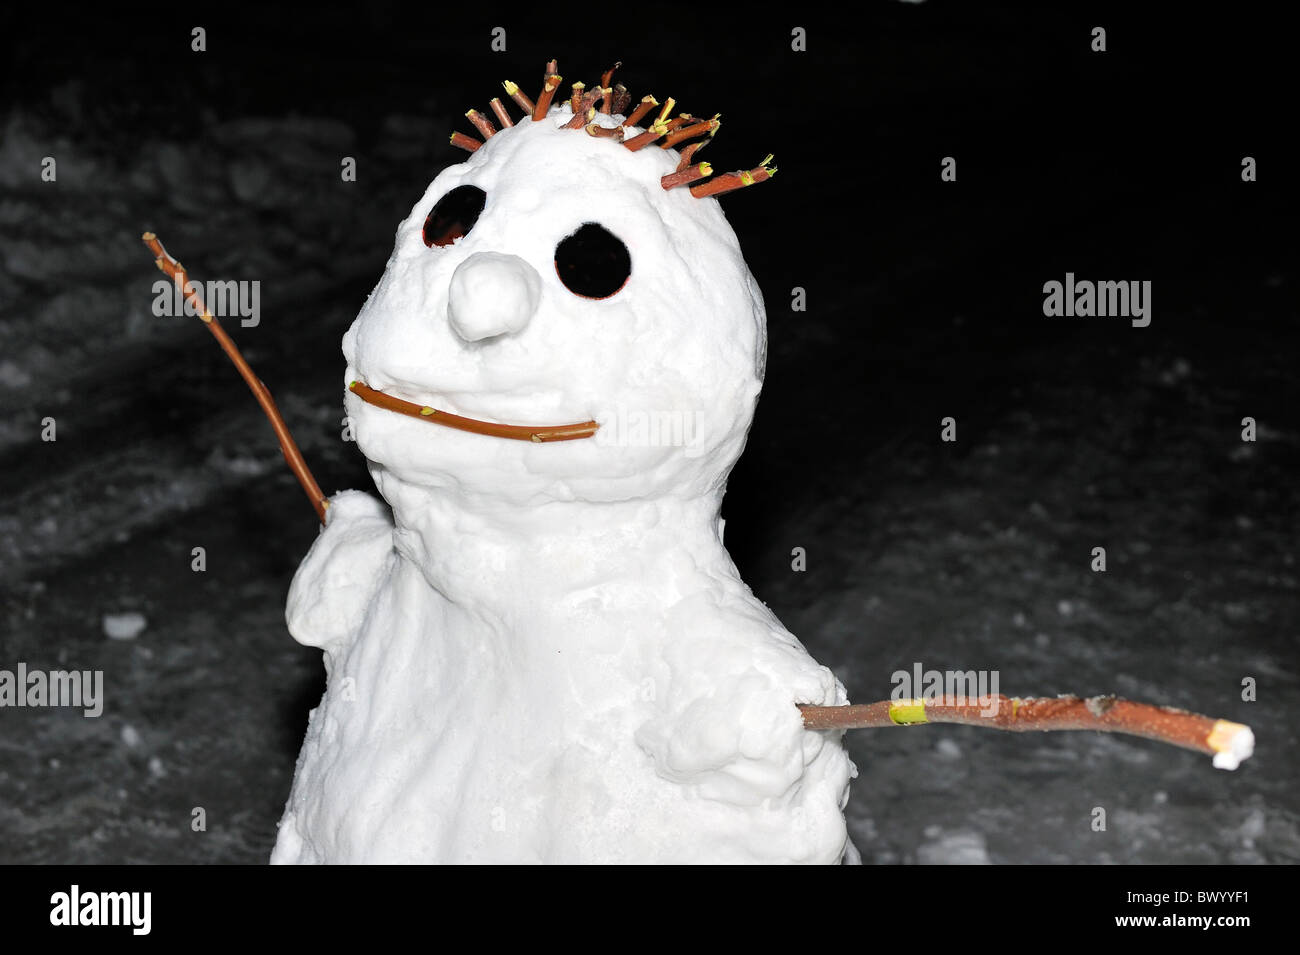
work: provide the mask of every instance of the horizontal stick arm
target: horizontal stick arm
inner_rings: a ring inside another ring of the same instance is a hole
[[[1247,726],[1178,709],[1128,701],[1111,696],[1015,698],[998,695],[972,699],[954,698],[886,700],[868,704],[841,706],[800,705],[806,728],[816,730],[875,728],[936,723],[951,723],[986,727],[1015,732],[1067,730],[1093,730],[1139,736],[1214,756],[1214,766],[1233,770],[1253,753],[1254,735]]]

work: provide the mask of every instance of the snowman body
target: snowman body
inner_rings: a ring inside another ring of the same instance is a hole
[[[384,276],[343,341],[349,378],[390,395],[482,421],[544,426],[594,419],[601,428],[588,440],[536,443],[450,430],[346,396],[347,412],[383,502],[355,490],[333,497],[326,525],[293,581],[286,618],[295,639],[324,650],[329,687],[310,720],[272,862],[839,862],[847,848],[843,809],[853,769],[837,733],[805,731],[796,703],[843,704],[845,692],[741,581],[722,543],[719,512],[727,474],[743,448],[762,378],[765,337],[762,298],[716,201],[659,187],[679,158],[672,149],[631,150],[564,125],[572,115],[564,104],[488,139],[468,160],[439,174],[403,225]],[[575,295],[558,274],[556,246],[591,222],[623,242],[631,264],[625,285],[604,299]],[[422,226],[440,198],[465,185],[484,192],[483,211],[452,244],[429,246]]]

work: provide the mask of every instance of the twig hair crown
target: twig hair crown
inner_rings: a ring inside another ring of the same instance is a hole
[[[609,139],[634,152],[655,143],[664,150],[695,139],[680,150],[680,161],[675,171],[660,178],[665,191],[685,184],[696,199],[718,195],[769,179],[777,171],[770,154],[756,167],[713,176],[709,162],[693,162],[695,155],[713,138],[720,126],[719,113],[708,119],[699,119],[686,112],[671,116],[676,103],[671,97],[661,104],[651,95],[644,96],[628,114],[633,97],[621,83],[611,85],[613,74],[621,62],[602,73],[599,85],[590,89],[581,81],[572,84],[569,102],[573,117],[564,128],[584,131],[591,136]],[[503,81],[504,91],[535,123],[548,115],[562,80],[555,59],[547,63],[542,91],[535,103],[513,81]],[[516,125],[499,96],[490,100],[491,109],[503,129],[499,130],[488,117],[473,108],[465,114],[483,139],[453,131],[450,144],[473,153],[494,135]],[[617,126],[603,126],[594,121],[598,112],[620,120]],[[659,112],[640,133],[630,134],[658,106]]]

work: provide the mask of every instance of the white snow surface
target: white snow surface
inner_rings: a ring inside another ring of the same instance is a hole
[[[119,640],[134,640],[147,626],[147,620],[145,616],[137,611],[117,613],[106,613],[102,615],[101,623],[104,634],[110,639]]]
[[[561,126],[571,115],[565,103],[538,124],[525,119],[437,177],[400,227],[385,274],[344,339],[347,377],[411,401],[491,421],[558,425],[640,412],[699,415],[702,439],[690,447],[597,439],[538,444],[459,432],[344,397],[359,445],[386,504],[358,490],[334,495],[325,526],[293,580],[286,615],[294,639],[324,650],[329,686],[311,718],[272,860],[278,863],[395,862],[840,862],[848,845],[843,811],[854,770],[837,734],[805,731],[795,703],[845,703],[845,691],[744,585],[720,540],[719,511],[727,474],[742,450],[761,384],[765,347],[763,300],[717,201],[659,186],[679,155],[656,147],[633,151]],[[624,289],[606,300],[581,299],[564,288],[553,265],[557,242],[591,220],[619,236],[631,252],[632,273]],[[460,183],[485,189],[487,205],[470,233],[446,248],[426,248],[421,226],[437,199]],[[492,281],[453,282],[464,263],[481,264]],[[482,338],[483,320],[501,331]]]

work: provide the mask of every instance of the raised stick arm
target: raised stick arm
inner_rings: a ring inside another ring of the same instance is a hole
[[[275,432],[285,459],[309,498],[321,522],[324,523],[328,501],[319,488],[274,401],[269,390],[253,371],[239,349],[207,308],[195,287],[185,288],[189,283],[188,275],[182,264],[168,254],[155,234],[146,231],[141,239],[154,255],[157,267],[175,281],[185,298],[192,302],[201,319],[211,332],[250,388],[269,420]]]

